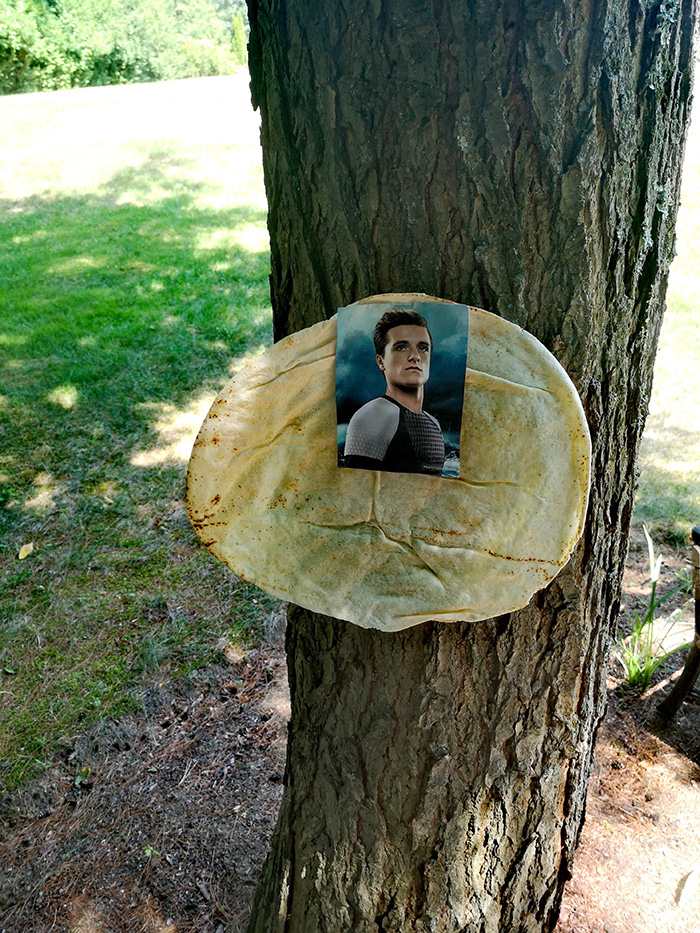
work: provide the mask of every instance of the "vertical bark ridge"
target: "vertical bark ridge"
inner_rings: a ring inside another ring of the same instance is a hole
[[[422,291],[487,308],[526,327],[557,355],[581,392],[594,443],[594,468],[588,519],[583,538],[563,572],[521,612],[473,625],[428,624],[387,636],[291,607],[287,641],[292,707],[283,802],[273,844],[258,887],[249,933],[376,933],[541,931],[553,929],[581,827],[595,731],[603,711],[607,630],[617,608],[641,437],[672,249],[691,76],[691,34],[696,15],[695,0],[589,0],[585,4],[514,0],[465,4],[394,0],[309,7],[298,0],[250,0],[252,87],[261,114],[272,255],[272,293],[276,337],[329,316],[340,306],[379,291]]]

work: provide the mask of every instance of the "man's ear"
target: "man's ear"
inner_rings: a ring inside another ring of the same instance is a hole
[[[384,363],[384,360],[382,356],[378,354],[376,354],[376,361],[379,368],[383,373],[385,369]]]

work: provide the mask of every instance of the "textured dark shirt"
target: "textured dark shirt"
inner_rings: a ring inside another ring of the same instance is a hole
[[[344,466],[398,472],[408,472],[441,475],[445,460],[445,446],[439,423],[436,418],[426,412],[416,413],[409,410],[387,395],[372,400],[360,408],[350,420],[345,441]]]

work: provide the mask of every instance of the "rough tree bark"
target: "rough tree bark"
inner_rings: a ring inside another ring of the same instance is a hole
[[[368,931],[536,931],[553,929],[581,827],[594,737],[603,710],[607,629],[617,610],[635,482],[635,460],[646,412],[673,240],[690,91],[695,0],[526,0],[374,0],[310,5],[306,0],[249,0],[253,102],[260,108],[272,256],[271,284],[276,338],[333,314],[337,307],[374,293],[419,291],[483,307],[522,325],[547,345],[567,369],[582,396],[594,441],[594,474],[586,531],[568,566],[525,610],[476,625],[427,624],[390,636],[291,608],[287,639],[292,708],[284,797],[272,847],[257,889],[249,933],[364,933]]]

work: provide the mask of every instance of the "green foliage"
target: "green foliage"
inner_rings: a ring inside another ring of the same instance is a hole
[[[38,26],[36,9],[30,0],[0,0],[0,89],[5,93],[21,90],[31,83],[32,72],[44,62],[47,54],[47,47]]]
[[[98,0],[61,0],[50,5],[44,0],[0,0],[0,93],[195,77],[231,73],[241,62],[232,55],[228,26],[212,0]]]
[[[242,15],[238,14],[232,19],[231,54],[234,61],[239,65],[245,65],[247,62],[247,45],[245,29]]]
[[[229,28],[234,18],[240,16],[244,24],[247,36],[249,28],[247,12],[247,5],[245,0],[212,0],[213,4],[226,27]]]
[[[662,559],[661,555],[656,556],[653,542],[646,527],[643,527],[648,549],[652,586],[646,613],[641,618],[637,611],[631,623],[631,634],[625,637],[619,632],[613,649],[624,668],[628,684],[639,689],[642,694],[648,689],[655,673],[671,655],[689,646],[679,645],[665,652],[661,647],[666,637],[681,614],[684,607],[677,608],[665,619],[656,617],[656,609],[660,604],[678,591],[680,587],[657,599],[656,592]]]

